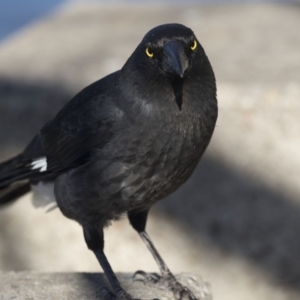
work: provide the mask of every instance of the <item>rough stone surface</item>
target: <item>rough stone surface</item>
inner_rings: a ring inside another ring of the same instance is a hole
[[[54,299],[67,300],[101,300],[101,289],[106,286],[106,281],[103,273],[47,273],[25,272],[8,272],[6,273],[0,273],[0,300],[50,300]],[[133,282],[132,278],[132,274],[118,273],[117,275],[124,288],[135,298],[143,300],[148,300],[158,298],[161,300],[173,300],[174,298],[171,292],[162,289],[145,286],[142,282],[137,281]],[[202,281],[201,276],[190,274],[182,274],[177,276],[178,280],[192,290],[199,300],[210,300],[212,299],[208,284]]]

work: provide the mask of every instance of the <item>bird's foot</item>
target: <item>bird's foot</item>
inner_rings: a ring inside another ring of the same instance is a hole
[[[184,286],[179,282],[176,279],[171,273],[167,273],[162,275],[160,275],[156,273],[147,273],[143,271],[137,271],[133,276],[133,280],[136,281],[142,281],[145,285],[149,286],[156,287],[163,289],[167,289],[173,292],[175,299],[180,300],[198,300],[195,296],[192,291],[191,291],[185,286]]]
[[[195,296],[192,291],[185,286],[184,286],[180,283],[177,280],[175,284],[171,286],[170,290],[173,292],[175,299],[182,300],[198,300]]]
[[[132,278],[133,278],[133,281],[140,281],[144,283],[146,285],[152,287],[165,288],[165,284],[162,280],[162,276],[156,273],[147,273],[143,271],[140,270],[135,272]]]
[[[139,299],[135,299],[130,296],[126,291],[122,289],[118,289],[115,294],[109,291],[106,287],[102,287],[97,293],[97,299],[102,300],[141,300]]]

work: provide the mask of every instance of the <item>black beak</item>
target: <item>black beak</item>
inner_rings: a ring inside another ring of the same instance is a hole
[[[165,44],[163,48],[164,54],[162,61],[162,65],[163,69],[166,73],[172,74],[181,77],[179,78],[183,78],[185,70],[187,69],[189,65],[189,61],[185,53],[182,43],[178,41],[170,41]]]

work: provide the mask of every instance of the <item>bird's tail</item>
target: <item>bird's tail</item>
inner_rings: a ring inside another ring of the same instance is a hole
[[[28,170],[21,161],[20,157],[18,156],[0,164],[0,205],[6,204],[25,194],[30,191],[31,187],[29,182],[22,180],[27,178]]]

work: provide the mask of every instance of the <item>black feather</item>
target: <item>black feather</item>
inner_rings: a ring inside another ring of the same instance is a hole
[[[60,111],[56,117],[45,125],[34,139],[27,147],[22,155],[25,160],[32,160],[39,157],[47,157],[47,172],[35,176],[35,178],[56,177],[60,174],[68,170],[79,166],[87,162],[94,150],[102,148],[112,135],[111,128],[114,121],[113,111],[117,109],[113,101],[110,101],[114,94],[107,90],[107,83],[112,83],[116,74],[114,73],[107,77],[94,83],[87,87],[78,94]]]
[[[12,202],[16,200],[20,197],[24,195],[29,192],[30,192],[31,188],[31,186],[29,182],[19,182],[14,184],[13,184],[8,187],[0,189],[0,206],[5,205]]]

